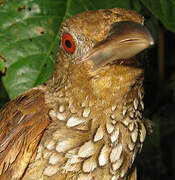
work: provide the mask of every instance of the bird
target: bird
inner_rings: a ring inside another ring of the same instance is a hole
[[[83,12],[68,19],[62,23],[59,31],[60,41],[53,73],[50,79],[46,82],[23,93],[3,106],[0,110],[0,180],[99,180],[103,179],[108,180],[137,180],[137,171],[135,163],[136,158],[140,152],[146,136],[148,134],[150,125],[142,115],[144,108],[143,98],[144,94],[143,84],[144,76],[143,60],[146,49],[155,43],[151,34],[144,24],[144,17],[131,10],[117,8],[111,9],[103,9]]]

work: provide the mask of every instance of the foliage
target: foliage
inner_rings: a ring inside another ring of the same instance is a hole
[[[82,11],[118,7],[129,9],[133,9],[145,16],[145,22],[152,33],[156,43],[154,47],[149,52],[147,59],[149,60],[146,65],[145,82],[145,87],[146,91],[145,98],[145,116],[149,118],[153,121],[153,133],[149,136],[138,161],[139,165],[139,179],[154,180],[162,178],[170,180],[175,179],[175,170],[175,158],[174,153],[175,147],[174,143],[175,135],[175,120],[174,122],[175,113],[174,109],[175,105],[175,74],[173,69],[175,68],[174,53],[174,47],[175,37],[173,33],[175,30],[175,0],[124,0],[66,0],[0,0],[0,67],[2,84],[0,81],[0,106],[8,99],[7,94],[11,99],[26,90],[44,82],[50,77],[55,59],[59,40],[58,33],[61,22],[70,17]],[[165,51],[165,62],[163,58],[164,53]],[[163,51],[159,49],[164,46]],[[157,63],[156,59],[161,59]],[[159,35],[161,31],[163,35]],[[159,52],[159,57],[156,53]],[[165,42],[161,43],[163,39]]]

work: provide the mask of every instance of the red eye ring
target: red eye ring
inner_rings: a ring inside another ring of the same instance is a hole
[[[62,44],[65,50],[69,53],[73,54],[76,48],[76,46],[73,38],[70,34],[66,33],[64,33],[62,37]]]

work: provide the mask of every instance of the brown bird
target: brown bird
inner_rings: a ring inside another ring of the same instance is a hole
[[[130,10],[116,9],[91,11],[85,12],[71,18],[63,23],[60,30],[60,43],[53,75],[49,81],[24,93],[4,106],[0,111],[0,180],[99,180],[103,179],[108,180],[136,180],[136,170],[133,164],[136,156],[140,151],[146,135],[146,125],[142,116],[143,104],[143,68],[140,60],[143,56],[139,53],[154,43],[150,34],[143,24],[144,18]]]

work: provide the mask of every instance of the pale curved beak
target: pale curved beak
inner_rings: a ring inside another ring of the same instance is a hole
[[[146,28],[142,25],[135,22],[129,21],[122,21],[124,22],[119,22],[112,25],[109,33],[106,39],[100,42],[91,49],[89,51],[82,59],[81,61],[91,61],[94,63],[93,70],[95,70],[99,67],[120,59],[127,59],[132,57],[136,55],[150,46],[154,44],[154,41],[152,36],[148,30],[147,28]]]

